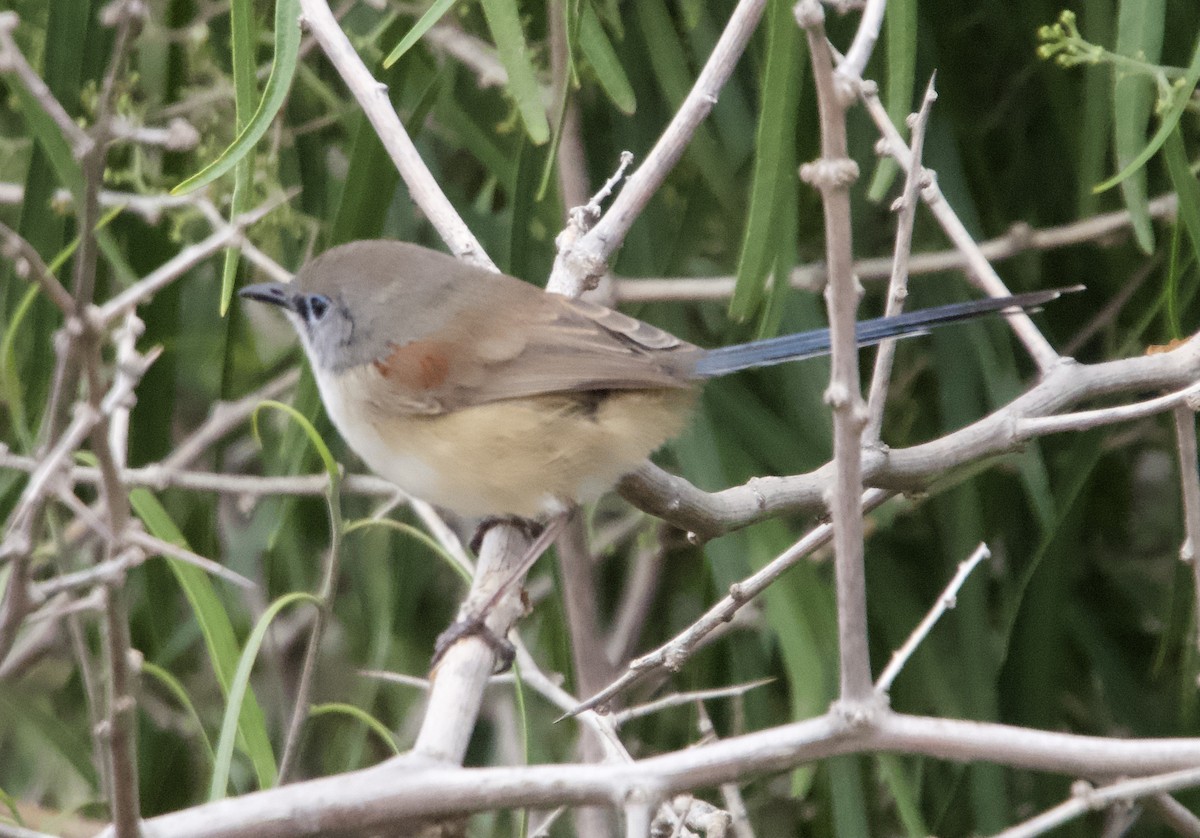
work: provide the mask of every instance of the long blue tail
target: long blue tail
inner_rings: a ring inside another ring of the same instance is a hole
[[[889,338],[906,337],[926,333],[932,328],[997,312],[1022,310],[1041,306],[1065,293],[1080,290],[1082,286],[1024,293],[1000,298],[989,298],[945,305],[903,313],[892,317],[883,317],[860,321],[855,329],[859,347],[872,345]],[[695,378],[706,379],[746,369],[766,366],[828,354],[830,350],[830,333],[828,329],[820,329],[709,350],[699,357],[693,372]]]

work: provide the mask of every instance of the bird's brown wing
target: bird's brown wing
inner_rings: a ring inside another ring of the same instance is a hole
[[[389,353],[373,362],[379,380],[375,400],[388,410],[435,414],[502,400],[549,394],[632,389],[685,388],[691,384],[687,371],[699,349],[664,331],[603,306],[544,293],[514,279],[530,293],[509,287],[496,296],[491,307],[476,297],[454,320],[454,329],[443,330],[438,339],[422,339],[389,347]],[[492,295],[480,289],[484,298]]]

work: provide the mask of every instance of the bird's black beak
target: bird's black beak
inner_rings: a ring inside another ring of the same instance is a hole
[[[291,293],[288,286],[282,283],[270,282],[250,285],[243,288],[238,292],[239,296],[246,299],[272,304],[288,310],[293,310],[295,295]]]

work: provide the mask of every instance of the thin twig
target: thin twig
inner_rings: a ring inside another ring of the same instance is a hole
[[[33,246],[18,233],[0,221],[0,236],[3,240],[3,246],[0,250],[0,254],[12,262],[15,274],[21,279],[31,279],[39,284],[50,300],[65,314],[69,316],[74,313],[74,298],[54,275]]]
[[[1073,785],[1071,798],[1047,811],[1016,826],[996,834],[993,838],[1034,838],[1083,815],[1106,806],[1155,794],[1193,788],[1200,785],[1200,769],[1189,768],[1169,773],[1115,782],[1095,789],[1088,783],[1080,781]]]
[[[1180,549],[1180,559],[1191,565],[1194,587],[1194,596],[1200,597],[1200,560],[1197,555],[1200,545],[1200,478],[1197,455],[1195,404],[1190,403],[1173,408],[1173,420],[1178,456],[1183,506],[1183,518],[1185,537]],[[1196,608],[1195,620],[1200,621],[1200,608]],[[1200,634],[1194,642],[1200,643]]]
[[[920,188],[925,177],[925,170],[921,163],[926,128],[936,94],[934,84],[935,78],[931,76],[919,110],[915,116],[910,118],[913,165],[909,168],[901,198],[893,206],[899,210],[892,271],[886,297],[884,316],[893,316],[900,313],[906,300],[913,232]],[[888,339],[880,344],[877,351],[867,402],[868,419],[863,431],[863,442],[868,445],[879,442],[897,341]]]
[[[0,73],[11,73],[16,75],[20,81],[54,122],[63,137],[70,145],[76,159],[82,159],[94,147],[94,141],[72,118],[54,96],[47,85],[27,61],[13,39],[12,34],[20,20],[15,11],[0,12]]]
[[[848,155],[846,128],[846,98],[834,75],[833,57],[825,37],[824,12],[818,0],[802,0],[795,7],[796,17],[807,36],[817,95],[821,142],[821,159],[801,167],[801,178],[819,190],[824,210],[826,258],[830,279],[826,292],[832,349],[830,382],[825,398],[832,408],[835,476],[830,507],[832,515],[839,646],[840,702],[852,713],[859,713],[872,697],[867,627],[863,536],[861,439],[866,416],[861,394],[856,333],[856,314],[860,290],[853,273],[849,187],[858,177],[858,167]]]
[[[153,350],[144,360],[132,349],[141,323],[131,316],[119,338],[114,382],[108,394],[102,370],[102,325],[86,318],[76,341],[86,383],[87,401],[98,417],[90,432],[91,448],[99,468],[107,528],[115,536],[104,543],[103,553],[106,560],[116,559],[125,547],[121,542],[131,514],[128,492],[120,477],[128,444],[128,421],[113,420],[129,411],[136,386],[159,352]],[[138,768],[136,745],[136,708],[128,607],[124,573],[117,573],[103,585],[105,660],[108,670],[105,731],[111,781],[109,804],[115,832],[119,838],[136,838],[141,834]],[[98,243],[93,229],[99,220],[99,194],[103,181],[118,76],[123,74],[133,39],[146,11],[140,0],[115,0],[101,12],[102,21],[116,29],[95,109],[95,121],[91,133],[95,144],[80,160],[86,182],[83,197],[77,211],[82,232],[75,260],[74,294],[77,315],[92,305],[96,284]],[[123,382],[127,393],[115,402],[110,396]]]
[[[764,678],[742,684],[738,684],[727,687],[698,690],[672,694],[651,702],[631,707],[610,715],[615,725],[620,726],[632,720],[680,706],[686,706],[712,699],[739,697],[754,689],[774,682],[775,678]]]
[[[310,713],[309,701],[315,676],[321,644],[331,616],[334,592],[338,577],[344,532],[340,502],[340,480],[330,484],[327,499],[330,539],[329,547],[326,553],[320,586],[317,595],[317,610],[305,648],[305,653],[279,765],[279,782],[286,782],[297,760],[304,724]]]
[[[958,592],[976,566],[991,554],[986,544],[981,543],[970,557],[960,563],[954,576],[933,606],[902,645],[894,652],[890,661],[876,681],[875,688],[878,693],[885,694],[889,692],[894,681],[909,659],[945,612],[955,606]]]
[[[569,24],[566,18],[567,5],[557,0],[546,0],[547,38],[549,44],[551,77],[554,82],[550,91],[550,101],[565,108],[561,116],[548,107],[551,123],[561,125],[557,149],[556,167],[560,198],[564,207],[574,207],[586,202],[589,185],[586,151],[582,139],[581,117],[578,99],[570,90],[572,70],[570,65]]]
[[[748,602],[761,593],[777,578],[789,568],[832,540],[833,528],[828,522],[815,527],[783,553],[754,574],[730,586],[730,593],[675,637],[655,650],[630,662],[625,673],[604,689],[572,709],[571,714],[606,706],[611,699],[653,671],[665,669],[676,672],[705,637],[727,622]],[[863,511],[869,511],[877,507],[890,497],[890,493],[879,490],[870,490],[862,498]]]
[[[611,660],[607,658],[599,614],[599,593],[593,559],[587,547],[586,531],[582,515],[575,515],[567,524],[555,542],[555,551],[559,572],[558,587],[568,635],[576,689],[583,694],[590,694],[610,681],[617,671]]]
[[[1200,396],[1200,382],[1182,390],[1159,397],[1126,405],[1115,406],[1054,416],[1018,419],[1014,423],[1014,435],[1017,439],[1026,440],[1051,434],[1070,431],[1079,432],[1099,427],[1148,417],[1171,409],[1183,410],[1186,415],[1200,406],[1197,401]],[[1187,408],[1177,407],[1188,404]]]
[[[1165,792],[1146,797],[1145,805],[1164,823],[1178,835],[1184,838],[1200,838],[1200,818],[1184,805]]]
[[[202,191],[181,195],[166,193],[144,194],[102,189],[99,194],[100,206],[108,208],[120,207],[139,216],[152,226],[161,220],[163,213],[169,210],[193,206],[207,200]],[[25,193],[23,184],[0,182],[0,205],[19,205],[23,203]],[[66,188],[55,191],[51,200],[56,209],[65,210],[73,207],[74,197]]]
[[[720,786],[720,791],[725,804],[725,808],[730,818],[730,825],[736,838],[756,838],[749,819],[749,814],[739,787],[736,783],[725,783]],[[716,741],[718,737],[710,716],[703,702],[698,700],[695,704],[697,715],[697,727],[702,742]]]
[[[850,78],[858,78],[863,73],[874,50],[883,21],[886,2],[882,0],[867,0],[851,46],[838,67],[838,73]]]
[[[991,296],[1006,296],[1009,291],[947,200],[934,177],[930,177],[921,191],[922,198],[946,234],[967,261],[966,271],[969,279]],[[911,152],[888,115],[878,96],[877,85],[861,81],[856,85],[859,95],[882,135],[885,148],[906,173],[913,164]],[[1009,316],[1009,323],[1041,371],[1045,373],[1059,362],[1059,356],[1026,313],[1017,313]]]
[[[242,575],[208,558],[140,530],[130,529],[125,534],[125,539],[147,551],[152,555],[160,555],[178,560],[196,567],[205,572],[229,582],[246,590],[257,590],[259,585]]]
[[[631,226],[681,157],[697,128],[710,112],[760,19],[765,6],[765,0],[740,0],[692,88],[655,145],[638,168],[632,173],[604,216],[592,229],[557,254],[549,283],[556,289],[573,289],[576,295],[604,273],[607,260],[623,242]]]
[[[258,207],[237,217],[199,242],[186,247],[158,268],[136,283],[95,309],[93,317],[98,326],[108,325],[132,309],[146,301],[168,285],[183,276],[188,270],[229,245],[239,243],[245,228],[251,226],[292,197],[295,191],[289,191],[266,201]]]
[[[625,661],[633,652],[637,646],[646,621],[652,612],[665,558],[664,535],[665,527],[660,525],[656,529],[655,536],[649,545],[635,545],[628,562],[628,569],[621,589],[622,593],[606,646],[606,653],[608,660],[619,663]]]
[[[1034,229],[1023,223],[1015,224],[1003,235],[978,243],[978,251],[989,261],[1003,261],[1026,253],[1048,251],[1084,244],[1102,244],[1116,235],[1129,232],[1131,225],[1129,211],[1119,210],[1054,227]],[[732,296],[737,280],[732,275],[711,277],[616,277],[614,281],[616,301],[632,303],[654,301],[723,300]],[[957,248],[917,254],[909,258],[908,275],[913,276],[966,270],[973,260]],[[791,271],[789,282],[792,287],[812,292],[822,291],[827,283],[827,272],[822,262],[799,265]],[[888,280],[893,271],[894,256],[862,258],[854,262],[854,274],[864,281]],[[1169,193],[1149,201],[1150,217],[1157,219],[1172,218],[1177,212],[1177,197]],[[1117,296],[1124,296],[1126,286],[1122,286]],[[1074,351],[1068,347],[1063,353],[1069,355]]]
[[[301,0],[303,20],[363,110],[407,186],[411,197],[455,255],[469,262],[493,270],[497,270],[484,250],[462,220],[423,161],[390,102],[386,86],[375,80],[323,0]]]
[[[263,401],[277,399],[295,387],[300,377],[299,368],[292,368],[277,376],[255,391],[242,398],[232,401],[218,402],[210,409],[208,418],[194,430],[161,461],[161,467],[168,470],[182,469],[199,458],[226,435],[246,422]]]

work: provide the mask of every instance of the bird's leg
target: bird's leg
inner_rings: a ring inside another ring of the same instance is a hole
[[[553,518],[546,526],[527,519],[515,518],[490,519],[480,525],[480,531],[472,541],[472,548],[477,551],[476,539],[482,542],[482,536],[490,527],[503,523],[516,526],[534,539],[511,574],[488,597],[481,607],[464,617],[461,617],[437,637],[431,669],[435,668],[450,647],[465,637],[477,636],[487,644],[497,656],[497,672],[507,671],[515,656],[515,651],[510,641],[500,636],[485,623],[486,618],[492,608],[514,583],[519,583],[535,562],[546,550],[562,530],[570,513]]]

